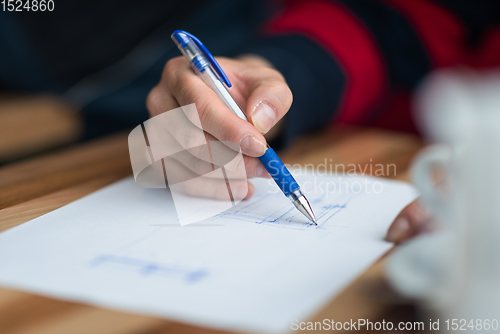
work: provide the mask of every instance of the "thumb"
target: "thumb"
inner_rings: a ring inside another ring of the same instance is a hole
[[[262,67],[252,70],[246,79],[249,91],[247,93],[246,113],[250,121],[261,133],[265,134],[288,112],[293,100],[292,94],[282,75],[278,71],[266,67]]]

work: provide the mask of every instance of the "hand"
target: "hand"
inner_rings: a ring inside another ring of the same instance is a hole
[[[228,187],[221,173],[217,175],[206,175],[220,164],[214,161],[214,153],[210,148],[217,147],[215,160],[228,161],[225,157],[234,157],[240,147],[243,154],[242,163],[233,163],[229,174],[232,196],[236,200],[249,198],[253,193],[253,187],[245,178],[270,176],[257,158],[265,153],[267,143],[264,136],[286,113],[292,104],[292,94],[281,74],[272,68],[266,60],[257,56],[249,55],[238,59],[216,58],[234,86],[229,90],[242,109],[246,112],[249,122],[242,120],[231,112],[217,96],[215,92],[209,87],[195,74],[184,57],[174,58],[167,62],[158,85],[151,90],[146,102],[151,118],[167,112],[176,108],[194,103],[197,111],[197,115],[172,115],[165,129],[172,140],[164,140],[164,145],[171,146],[174,152],[183,152],[164,159],[169,183],[173,180],[187,181],[180,183],[183,192],[193,196],[221,199],[227,199]]]
[[[386,240],[395,243],[400,243],[409,239],[421,233],[434,229],[434,227],[431,218],[426,211],[417,200],[415,200],[402,210],[390,227],[386,236]]]

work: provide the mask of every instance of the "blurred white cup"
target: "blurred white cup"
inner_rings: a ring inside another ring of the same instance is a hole
[[[412,166],[412,181],[421,193],[420,201],[442,226],[437,233],[420,237],[401,247],[390,259],[388,269],[389,278],[402,293],[425,301],[427,306],[437,310],[442,318],[457,319],[487,319],[500,321],[500,72],[478,73],[462,70],[448,70],[431,75],[417,95],[416,103],[417,121],[428,139],[440,143],[423,150],[416,158]]]

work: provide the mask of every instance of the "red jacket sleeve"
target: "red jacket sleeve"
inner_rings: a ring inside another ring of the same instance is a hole
[[[481,43],[472,47],[468,41],[471,35],[472,20],[480,14],[489,10],[489,5],[496,6],[495,1],[482,0],[477,6],[475,16],[467,17],[467,11],[460,12],[460,8],[465,8],[464,1],[398,0],[296,0],[285,2],[285,9],[267,24],[266,31],[269,35],[278,36],[292,34],[305,36],[319,45],[328,53],[334,63],[339,66],[345,78],[337,105],[331,107],[331,118],[338,122],[357,124],[378,124],[381,118],[389,118],[384,114],[390,108],[392,99],[400,92],[407,92],[412,90],[428,72],[435,69],[463,64],[482,68],[500,65],[500,29],[492,24],[481,31]],[[409,116],[395,114],[390,117],[393,123],[403,122],[407,122]]]

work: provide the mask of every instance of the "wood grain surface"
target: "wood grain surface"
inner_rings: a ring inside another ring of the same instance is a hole
[[[127,133],[123,133],[68,148],[29,160],[5,166],[0,169],[0,232],[52,211],[126,176],[131,173],[127,144]],[[124,334],[196,333],[221,333],[221,331],[142,315],[131,314],[75,303],[63,301],[0,287],[0,334],[34,333],[39,334],[77,334],[81,333]],[[414,154],[422,147],[422,142],[414,135],[377,130],[347,127],[336,128],[299,139],[286,151],[279,153],[284,163],[314,166],[319,169],[330,169],[331,164],[359,165],[358,172],[371,164],[394,164],[396,172],[386,176],[393,179],[406,180],[408,175],[408,167]],[[309,320],[321,321],[326,318],[338,321],[363,318],[373,321],[395,319],[411,319],[414,315],[412,306],[403,301],[388,288],[383,276],[384,258],[369,269]]]
[[[70,105],[66,103],[59,97],[45,94],[35,95],[0,96],[0,163],[4,163],[62,146],[76,141],[82,132],[83,124],[80,114]]]

